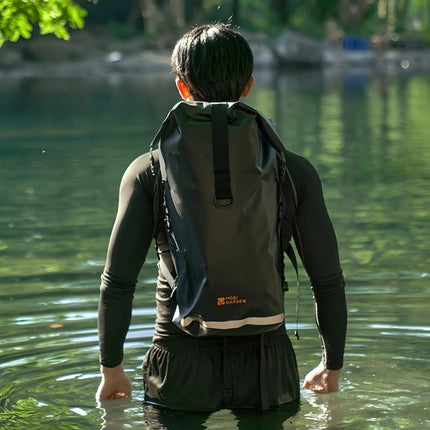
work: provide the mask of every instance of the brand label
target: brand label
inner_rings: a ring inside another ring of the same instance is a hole
[[[228,296],[224,297],[218,297],[217,300],[217,304],[218,306],[222,306],[234,304],[246,304],[246,299],[244,298],[239,298],[239,296]]]

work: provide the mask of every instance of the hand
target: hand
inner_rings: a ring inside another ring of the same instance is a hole
[[[96,394],[96,399],[101,400],[127,398],[131,396],[132,388],[131,382],[123,368],[123,364],[121,364],[113,368],[109,368],[101,366],[102,379]]]
[[[326,393],[335,392],[339,390],[339,377],[342,369],[336,370],[330,370],[325,367],[322,362],[320,364],[306,375],[304,383],[302,387],[304,389],[309,389],[315,392],[320,393]]]

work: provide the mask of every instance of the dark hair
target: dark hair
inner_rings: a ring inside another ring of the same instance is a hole
[[[248,43],[240,33],[227,25],[218,23],[199,26],[183,35],[177,42],[172,54],[171,61],[172,71],[186,86],[195,100],[211,102],[236,101],[240,98],[252,73],[253,67],[253,55]]]

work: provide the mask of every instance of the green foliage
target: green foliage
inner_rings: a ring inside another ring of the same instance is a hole
[[[312,9],[308,3],[304,1],[305,2],[293,2],[289,26],[291,29],[296,30],[302,33],[318,39],[324,38],[324,21],[320,17],[325,11]]]
[[[422,43],[426,45],[430,45],[430,24],[428,24],[421,33],[420,35],[420,39]]]
[[[87,11],[71,0],[1,0],[0,5],[0,47],[7,41],[16,41],[21,37],[29,39],[36,24],[41,34],[54,34],[56,37],[68,40],[70,38],[68,27],[75,29],[82,29],[84,25],[84,19],[87,15]]]
[[[137,36],[138,32],[136,28],[130,25],[129,25],[115,21],[110,21],[107,25],[107,27],[109,31],[116,39],[120,39],[124,40],[131,39]]]
[[[305,5],[308,14],[315,19],[320,22],[330,18],[337,18],[339,12],[340,4],[340,0],[327,0],[323,1],[315,0],[308,0],[303,2],[295,2],[301,5]]]
[[[275,11],[272,7],[267,7],[267,4],[262,2],[244,1],[242,13],[242,25],[252,31],[261,31],[267,34],[272,35],[278,34],[281,26]]]
[[[164,43],[175,38],[193,25],[216,21],[232,23],[249,32],[261,32],[273,37],[287,29],[295,30],[318,39],[324,39],[327,35],[327,23],[334,24],[345,33],[364,36],[381,35],[393,32],[413,38],[425,44],[430,42],[430,32],[428,23],[430,18],[430,0],[329,0],[325,1],[313,0],[270,0],[263,2],[252,0],[178,0],[174,2],[166,0],[146,0],[142,2],[135,0],[105,0],[96,7],[88,3],[89,18],[85,22],[100,24],[116,38],[125,39],[132,38],[144,32],[145,36]],[[22,37],[29,38],[36,29],[42,34],[53,34],[58,38],[69,39],[69,29],[82,29],[88,12],[82,6],[85,2],[97,3],[97,0],[0,0],[0,46],[6,41],[15,41]]]

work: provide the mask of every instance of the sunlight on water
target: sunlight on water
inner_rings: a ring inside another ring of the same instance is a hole
[[[430,397],[428,393],[429,346],[430,328],[428,321],[430,215],[430,127],[430,76],[385,77],[355,74],[337,75],[313,71],[259,76],[248,102],[272,117],[287,147],[308,157],[321,174],[328,206],[337,232],[343,266],[346,275],[349,310],[348,341],[340,392],[322,396],[303,391],[300,405],[262,413],[236,413],[224,410],[203,417],[166,411],[159,413],[143,407],[141,362],[151,342],[155,310],[156,255],[152,248],[140,276],[131,326],[125,346],[126,366],[134,387],[133,398],[97,404],[93,398],[99,382],[97,323],[98,289],[110,232],[116,210],[119,181],[129,162],[147,150],[149,141],[177,96],[170,76],[119,76],[113,81],[103,78],[0,80],[0,323],[0,428],[5,430],[38,429],[107,429],[154,428],[155,423],[166,423],[164,428],[257,429],[430,429]],[[301,378],[319,362],[320,354],[310,289],[302,268],[302,296],[299,321],[300,341],[292,340],[296,350]],[[287,329],[295,330],[294,291],[286,295]]]

